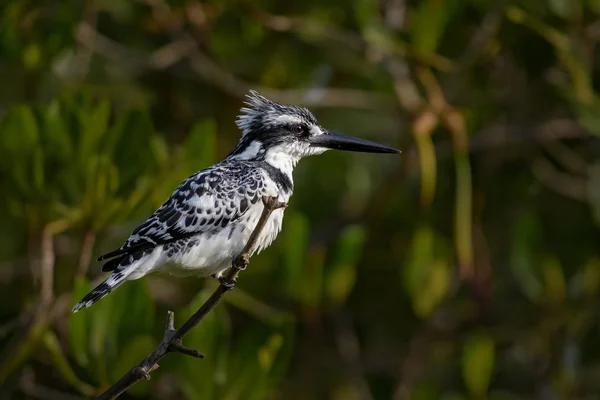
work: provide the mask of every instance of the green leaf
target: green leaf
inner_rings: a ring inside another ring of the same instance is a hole
[[[299,291],[296,298],[308,312],[317,312],[322,304],[324,295],[324,272],[326,253],[326,247],[323,245],[316,245],[309,248],[306,264],[298,286]]]
[[[44,111],[43,114],[44,141],[50,153],[54,155],[58,159],[66,159],[73,156],[74,153],[72,140],[61,112],[61,103],[58,101],[52,101]]]
[[[282,255],[284,260],[285,272],[285,286],[288,292],[296,299],[300,296],[302,288],[301,284],[304,278],[306,254],[307,254],[309,238],[309,223],[306,217],[297,212],[288,212],[286,215],[286,228],[282,233],[283,251]]]
[[[116,123],[111,128],[104,144],[107,153],[112,155],[113,163],[117,166],[121,176],[121,188],[132,188],[141,176],[155,173],[156,160],[153,152],[151,151],[152,145],[148,138],[154,135],[155,130],[151,120],[147,112],[136,110],[132,110],[120,115],[117,119]]]
[[[229,366],[229,379],[224,388],[224,394],[220,397],[225,400],[242,398],[250,400],[259,400],[265,398],[270,389],[274,389],[279,377],[277,370],[281,365],[286,352],[285,347],[290,345],[286,341],[287,336],[282,332],[266,329],[260,326],[255,325],[246,329],[244,333],[232,350]]]
[[[28,44],[23,50],[23,64],[26,69],[34,69],[39,66],[42,57],[42,53],[39,45],[35,43]]]
[[[136,365],[152,352],[158,344],[156,339],[149,335],[140,335],[134,337],[126,343],[120,351],[119,354],[118,362],[115,362],[111,369],[110,373],[112,382],[115,382],[128,372],[132,367]],[[128,393],[135,396],[146,396],[150,386],[150,382],[144,380],[128,389]]]
[[[588,172],[589,178],[587,182],[587,196],[589,200],[589,203],[592,214],[596,223],[596,225],[600,226],[600,162],[596,161],[588,167]],[[598,130],[600,133],[600,121],[599,119]]]
[[[364,29],[366,27],[374,25],[377,25],[379,16],[378,17],[379,12],[377,8],[377,3],[369,0],[357,0],[353,2],[354,15],[360,27]]]
[[[96,105],[91,106],[89,110],[81,107],[78,112],[81,131],[79,137],[79,145],[77,150],[80,160],[80,165],[83,166],[89,158],[97,154],[100,148],[100,143],[108,128],[110,113],[110,105],[108,101],[104,100],[100,100]]]
[[[438,45],[438,43],[444,32],[446,23],[448,19],[448,15],[447,1],[433,0],[424,0],[419,2],[412,15],[411,33],[414,46],[416,49],[424,53],[434,52]]]
[[[34,150],[32,167],[33,177],[32,181],[33,187],[35,187],[40,194],[44,193],[45,176],[44,175],[45,171],[44,158],[44,153],[42,148],[36,147]]]
[[[549,8],[553,13],[560,17],[564,19],[570,19],[574,10],[574,6],[570,0],[549,0],[548,2]]]
[[[67,359],[54,332],[48,330],[44,335],[43,340],[45,345],[52,357],[52,361],[53,365],[67,382],[75,388],[82,394],[88,396],[94,396],[95,390],[93,387],[82,381],[78,378]]]
[[[591,298],[597,294],[600,288],[600,258],[596,257],[593,257],[584,265],[582,273],[583,281],[582,294]]]
[[[429,227],[423,227],[414,233],[409,255],[408,260],[405,264],[404,273],[404,280],[407,291],[412,294],[422,289],[421,286],[426,279],[427,275],[427,266],[433,263],[434,259],[434,233]]]
[[[268,372],[274,364],[275,359],[281,348],[283,344],[283,337],[278,334],[272,334],[263,346],[258,349],[257,356],[260,366],[262,370]]]
[[[12,107],[2,119],[2,124],[0,128],[0,143],[6,154],[21,157],[25,154],[28,154],[39,142],[39,131],[35,116],[30,107],[21,105]]]
[[[438,400],[441,398],[441,394],[436,382],[429,379],[423,379],[418,381],[412,386],[410,396],[410,400]]]
[[[517,222],[513,230],[509,266],[515,278],[516,282],[524,293],[532,300],[539,300],[543,292],[543,286],[539,277],[539,273],[536,267],[538,261],[536,256],[541,250],[541,229],[538,221],[532,212],[526,212]]]
[[[186,158],[193,167],[194,169],[207,167],[211,165],[215,162],[216,146],[216,122],[212,119],[208,119],[197,123],[192,127],[191,131],[186,140],[185,147]]]
[[[116,355],[118,347],[118,334],[116,329],[114,328],[120,314],[124,312],[124,308],[119,305],[125,304],[119,300],[124,296],[123,291],[123,286],[94,304],[93,312],[89,312],[90,316],[88,333],[89,335],[88,340],[90,351],[92,357],[91,364],[94,370],[94,374],[100,386],[107,386],[110,382],[108,374],[108,365],[112,365],[116,360]]]
[[[214,398],[217,391],[227,380],[226,366],[228,362],[231,330],[229,320],[223,308],[217,307],[206,316],[201,323],[184,338],[184,345],[205,353],[207,357],[202,360],[190,357],[182,357],[175,367],[181,377],[182,390],[186,397],[192,399],[205,399]],[[175,314],[177,321],[185,321],[203,304],[212,292],[205,290],[196,297],[185,310]]]
[[[287,321],[293,318],[292,314],[270,306],[237,287],[236,290],[229,293],[225,296],[224,301],[251,315],[264,323],[278,326]]]
[[[152,149],[152,153],[153,153],[157,161],[158,165],[162,166],[166,166],[169,158],[169,151],[168,146],[165,140],[161,136],[155,135],[150,136],[150,145]]]
[[[405,287],[411,298],[414,311],[419,317],[428,317],[445,298],[449,289],[452,276],[449,264],[444,256],[446,251],[442,245],[437,243],[436,235],[429,227],[423,227],[415,233],[408,258],[404,265],[403,271]]]
[[[587,5],[592,12],[596,14],[600,14],[600,0],[588,0],[587,3]]]
[[[563,303],[566,297],[566,282],[562,267],[558,259],[553,256],[547,256],[542,264],[546,299],[552,304],[558,304]]]
[[[15,337],[13,342],[7,346],[7,351],[4,352],[3,357],[0,363],[0,385],[18,368],[30,359],[39,346],[44,334],[48,328],[48,319],[43,317],[39,319],[34,319],[33,324],[29,326],[24,336]]]
[[[79,312],[72,314],[70,314],[68,324],[68,343],[70,348],[70,352],[80,367],[87,367],[89,364],[88,337],[89,321],[85,312]],[[76,304],[82,298],[92,289],[91,285],[87,279],[83,277],[78,277],[75,282],[73,291],[72,304]]]
[[[437,260],[432,264],[430,265],[428,277],[420,292],[414,296],[414,308],[417,315],[424,317],[430,315],[443,300],[447,294],[450,286],[450,282],[452,277],[448,263],[444,260]]]
[[[356,278],[356,265],[359,261],[365,239],[365,233],[362,227],[355,225],[345,227],[338,240],[331,263],[326,267],[325,286],[326,295],[331,304],[335,307],[344,302],[354,286]]]
[[[486,333],[481,332],[479,333],[471,334],[464,343],[462,361],[462,370],[464,382],[472,396],[477,397],[481,397],[485,395],[488,389],[493,374],[495,359],[495,345],[493,339]]]
[[[155,308],[149,293],[148,285],[146,280],[137,280],[129,282],[119,288],[122,294],[118,301],[123,304],[127,304],[127,311],[119,314],[116,319],[115,324],[118,328],[119,349],[122,349],[123,344],[128,342],[130,338],[145,333],[150,332],[154,325],[156,317]]]
[[[447,393],[439,397],[440,400],[469,400],[467,396],[462,394],[463,393]],[[517,399],[513,399],[511,400],[515,400]]]

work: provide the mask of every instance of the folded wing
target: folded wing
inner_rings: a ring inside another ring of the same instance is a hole
[[[145,222],[135,229],[122,247],[99,257],[98,261],[114,258],[104,265],[103,271],[115,270],[123,258],[134,252],[151,250],[157,246],[195,235],[223,229],[243,216],[253,204],[257,203],[265,195],[272,196],[277,194],[277,186],[270,182],[264,170],[239,162],[234,164],[215,166],[197,173],[183,181],[167,201],[149,218]]]

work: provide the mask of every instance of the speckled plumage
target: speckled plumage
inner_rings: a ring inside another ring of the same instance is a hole
[[[276,141],[281,125],[276,122],[277,116],[293,114],[292,118],[303,118],[312,125],[317,123],[308,110],[273,103],[253,91],[247,103],[252,108],[243,108],[237,124],[243,131],[241,142],[226,159],[205,170],[199,171],[182,182],[167,201],[136,229],[119,249],[101,256],[99,260],[107,260],[102,271],[112,271],[112,275],[75,305],[74,311],[91,305],[127,280],[140,278],[151,272],[164,272],[179,276],[193,275],[200,276],[219,276],[242,250],[257,222],[263,207],[261,200],[263,196],[278,196],[280,201],[287,202],[293,191],[291,171],[302,155],[298,153],[280,159],[286,143]],[[274,211],[257,242],[257,251],[261,251],[272,243],[281,229],[284,209]],[[263,124],[262,119],[273,120]],[[251,152],[244,153],[250,147]]]
[[[237,124],[242,131],[242,136],[237,146],[224,160],[207,169],[196,173],[183,181],[166,202],[135,230],[120,248],[100,257],[98,261],[107,260],[102,270],[112,272],[109,277],[74,306],[73,311],[88,307],[128,280],[140,278],[152,272],[164,272],[176,275],[220,276],[224,270],[230,267],[232,260],[241,253],[262,212],[262,196],[277,196],[279,201],[287,203],[293,191],[292,171],[302,157],[323,153],[329,148],[341,148],[339,140],[348,142],[355,151],[395,152],[395,150],[356,138],[347,137],[322,129],[308,109],[272,102],[252,90],[247,102],[248,108],[242,108]],[[273,212],[258,238],[256,250],[260,251],[271,244],[281,229],[284,210],[279,208]]]

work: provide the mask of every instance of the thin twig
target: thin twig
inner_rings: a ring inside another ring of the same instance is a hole
[[[361,351],[358,338],[353,328],[351,316],[347,310],[342,309],[335,315],[333,320],[335,333],[335,339],[339,355],[345,365],[348,374],[352,384],[356,389],[358,397],[363,400],[372,400],[373,398],[363,368],[360,351]]]
[[[249,238],[241,254],[232,261],[232,267],[215,291],[200,308],[178,329],[174,329],[174,313],[169,310],[164,336],[159,345],[142,361],[125,374],[121,379],[99,396],[97,400],[114,399],[123,393],[130,387],[142,379],[150,379],[150,373],[159,367],[158,361],[169,352],[176,352],[203,359],[204,355],[196,350],[183,346],[182,340],[219,302],[227,291],[232,289],[236,282],[239,272],[247,267],[249,258],[255,250],[258,238],[273,211],[286,206],[286,204],[278,201],[276,197],[263,197],[264,208],[261,216]]]
[[[70,394],[39,384],[35,381],[35,376],[34,371],[28,367],[23,371],[20,381],[20,387],[23,393],[29,397],[42,400],[85,400],[85,398],[80,396]]]
[[[89,72],[92,64],[93,56],[95,52],[94,43],[89,47],[79,43],[76,49],[72,66],[72,73],[79,79],[84,80]],[[95,27],[97,22],[97,14],[95,9],[92,5],[90,1],[86,1],[84,6],[83,21],[93,27]]]
[[[35,257],[34,263],[37,264],[35,268],[39,271],[40,281],[40,312],[45,313],[50,307],[53,301],[54,273],[55,254],[53,240],[54,242],[54,234],[48,227],[44,227],[40,232],[39,243],[39,252]]]
[[[586,176],[588,172],[588,164],[583,157],[566,145],[559,141],[551,141],[549,142],[541,143],[542,147],[564,168],[571,173],[578,176]]]
[[[482,19],[480,25],[470,37],[469,43],[466,47],[464,52],[459,58],[461,68],[470,67],[485,51],[487,46],[494,38],[497,34],[504,19],[504,11],[507,1],[505,0],[498,0],[489,10]]]
[[[534,160],[531,166],[531,171],[534,177],[547,188],[566,197],[582,202],[587,202],[587,179],[564,172],[558,171],[545,157],[541,156]]]
[[[87,272],[91,261],[93,248],[96,238],[96,233],[91,229],[89,229],[85,232],[81,248],[77,272],[78,277],[84,276]]]
[[[95,53],[109,60],[117,63],[131,73],[140,72],[146,69],[164,70],[184,59],[188,59],[190,68],[196,73],[189,77],[205,83],[210,83],[225,92],[236,97],[243,98],[246,94],[249,88],[253,88],[268,97],[278,102],[317,107],[340,107],[384,111],[395,110],[393,100],[388,96],[362,90],[345,88],[323,88],[320,96],[316,98],[306,97],[307,90],[280,90],[264,87],[258,84],[241,80],[209,57],[199,49],[191,36],[187,34],[182,34],[170,43],[149,54],[124,45],[111,39],[97,31],[89,24],[82,22],[75,31],[75,38],[80,44],[94,49]]]

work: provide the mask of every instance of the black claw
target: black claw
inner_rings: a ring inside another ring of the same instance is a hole
[[[248,257],[246,255],[242,255],[237,258],[233,260],[232,264],[233,268],[238,269],[236,270],[242,271],[246,269],[249,263]]]
[[[235,286],[237,282],[237,279],[232,280],[234,281],[229,281],[226,276],[222,276],[218,278],[217,278],[222,286],[224,286],[228,291],[233,289]]]

